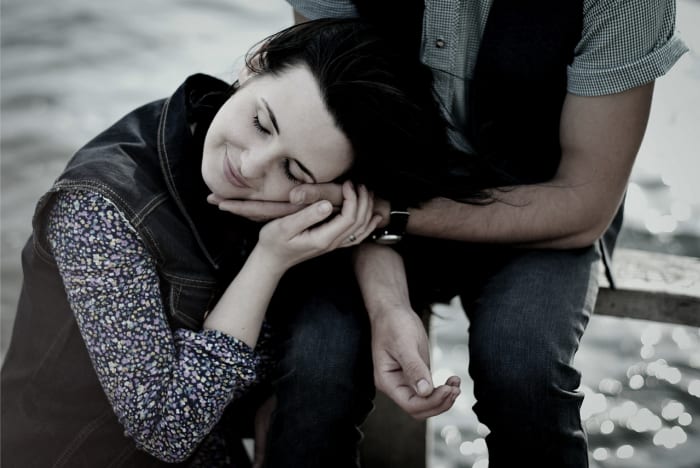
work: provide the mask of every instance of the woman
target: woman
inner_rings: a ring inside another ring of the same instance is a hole
[[[262,322],[281,277],[294,265],[338,248],[357,245],[378,225],[368,187],[384,197],[412,205],[435,195],[434,183],[442,165],[431,160],[431,172],[420,162],[424,153],[447,144],[445,129],[430,90],[430,72],[357,20],[323,20],[292,27],[268,38],[252,54],[234,87],[202,74],[190,77],[171,97],[136,109],[82,148],[37,206],[32,237],[23,251],[24,282],[12,342],[2,371],[3,427],[3,466],[159,466],[167,462],[190,466],[230,466],[236,455],[239,428],[249,398],[254,398],[271,362],[270,331]],[[327,200],[262,226],[221,212],[205,200],[242,199],[286,201],[290,190],[298,183],[320,183],[344,180],[342,209],[335,216]]]

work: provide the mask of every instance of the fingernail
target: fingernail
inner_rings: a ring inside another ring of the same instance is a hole
[[[427,380],[423,379],[417,383],[417,390],[419,394],[424,395],[430,392],[431,391],[431,387]]]
[[[323,201],[325,202],[321,202],[318,206],[318,211],[323,214],[325,214],[331,211],[332,207],[331,203],[327,201]]]

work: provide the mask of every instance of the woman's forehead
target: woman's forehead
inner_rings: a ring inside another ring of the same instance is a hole
[[[258,109],[267,114],[278,131],[279,142],[287,149],[291,157],[298,160],[312,171],[318,179],[332,180],[347,170],[352,162],[352,147],[347,137],[339,128],[324,102],[317,80],[305,65],[293,66],[279,74],[261,75],[256,86],[251,89],[254,93]]]

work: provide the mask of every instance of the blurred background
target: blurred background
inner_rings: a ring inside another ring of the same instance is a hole
[[[202,71],[232,82],[247,48],[266,35],[292,23],[291,8],[282,0],[199,0],[101,1],[75,0],[3,0],[0,7],[1,47],[1,202],[1,353],[7,350],[21,281],[20,251],[29,234],[34,205],[78,147],[133,108],[170,94],[188,75]],[[587,395],[581,411],[589,434],[592,467],[644,467],[687,468],[700,466],[700,342],[699,329],[594,316],[583,339],[576,363],[583,373],[582,391]],[[657,82],[649,128],[634,171],[626,203],[626,223],[620,241],[621,246],[700,257],[700,42],[700,0],[678,0],[677,26],[690,50],[667,76]],[[454,373],[463,377],[463,392],[450,412],[430,420],[431,468],[487,467],[488,459],[484,438],[488,430],[473,416],[472,384],[466,373],[468,324],[457,303],[437,308],[443,318],[433,319],[433,370],[438,381]]]

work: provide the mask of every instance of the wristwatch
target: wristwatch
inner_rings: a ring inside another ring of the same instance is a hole
[[[405,206],[396,207],[392,206],[390,210],[390,216],[389,223],[385,227],[375,230],[371,237],[373,241],[379,244],[386,245],[390,245],[398,243],[403,237],[405,233],[410,213]]]

